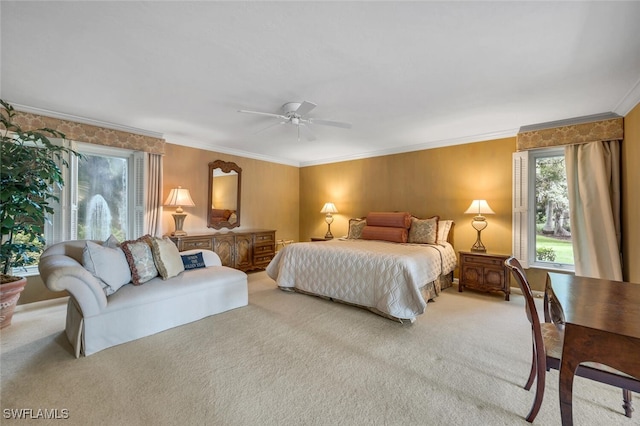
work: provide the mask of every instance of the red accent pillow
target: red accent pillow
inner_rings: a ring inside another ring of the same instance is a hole
[[[406,228],[374,226],[366,225],[363,229],[361,238],[365,240],[379,240],[400,243],[406,243],[408,239],[408,231]]]
[[[408,212],[370,212],[366,218],[367,225],[382,227],[410,228],[411,224],[411,214]]]

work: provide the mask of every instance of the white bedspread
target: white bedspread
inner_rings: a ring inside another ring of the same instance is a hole
[[[402,244],[378,241],[336,239],[325,242],[296,243],[286,246],[276,255],[267,268],[267,273],[282,288],[292,288],[354,304],[376,309],[395,318],[414,320],[416,316],[424,313],[426,303],[419,289],[442,275],[449,273],[455,268],[457,260],[453,247],[448,243],[441,245]]]

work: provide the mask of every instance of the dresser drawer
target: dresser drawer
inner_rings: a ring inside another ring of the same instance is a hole
[[[468,255],[462,255],[461,263],[484,265],[503,267],[504,265],[504,260],[501,258],[490,257],[486,256]]]
[[[196,249],[200,249],[213,250],[213,238],[208,238],[206,239],[196,239],[185,241],[181,241],[182,245],[181,249],[182,251]]]
[[[254,244],[257,245],[264,243],[271,243],[275,246],[275,232],[266,232],[264,233],[258,233],[254,234]]]
[[[274,254],[275,252],[275,245],[273,244],[267,244],[263,245],[258,245],[254,246],[254,256],[264,255],[269,254]]]
[[[274,256],[273,254],[268,254],[270,255],[254,256],[254,266],[257,267],[263,268],[267,266],[270,263]]]

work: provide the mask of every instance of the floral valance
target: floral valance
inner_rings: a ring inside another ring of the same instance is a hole
[[[624,132],[623,117],[615,118],[591,122],[523,132],[517,134],[517,150],[519,151],[537,148],[541,148],[607,140],[622,140]]]
[[[164,139],[117,130],[66,120],[39,115],[37,114],[17,111],[13,121],[25,130],[44,128],[50,128],[61,132],[65,135],[67,139],[79,142],[84,142],[113,147],[122,148],[164,155],[165,145]]]

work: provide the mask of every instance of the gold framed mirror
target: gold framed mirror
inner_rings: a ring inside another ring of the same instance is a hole
[[[209,181],[208,202],[208,227],[216,229],[229,228],[234,228],[240,226],[241,177],[242,170],[236,163],[217,160],[209,163],[208,172]]]

